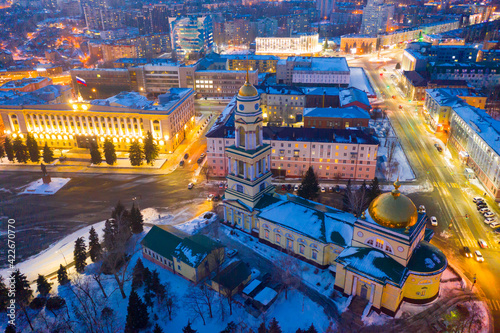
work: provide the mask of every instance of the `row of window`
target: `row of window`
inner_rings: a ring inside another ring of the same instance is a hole
[[[287,249],[292,250],[293,252],[294,246],[294,240],[290,238],[286,237],[285,236],[286,241],[285,245]],[[311,254],[310,258],[314,260],[317,260],[318,256],[318,251],[315,249],[311,249]],[[275,238],[275,243],[281,245],[281,243],[282,235],[276,233]],[[305,245],[299,243],[299,253],[305,256]],[[270,231],[266,229],[264,229],[264,237],[269,240],[270,240]]]

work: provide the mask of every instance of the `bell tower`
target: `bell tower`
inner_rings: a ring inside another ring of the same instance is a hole
[[[245,84],[241,87],[237,96],[237,102],[235,114],[235,145],[226,148],[226,155],[228,159],[228,173],[227,177],[228,187],[225,193],[225,214],[230,207],[231,212],[227,218],[231,217],[232,222],[236,224],[241,220],[241,226],[248,231],[256,227],[253,210],[260,199],[267,193],[273,193],[274,188],[271,182],[270,159],[271,148],[269,144],[264,144],[262,126],[263,117],[260,105],[260,97],[258,91],[249,81],[248,68]]]

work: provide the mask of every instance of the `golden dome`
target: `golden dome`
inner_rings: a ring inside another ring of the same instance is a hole
[[[391,228],[408,228],[414,225],[418,219],[418,215],[416,207],[410,198],[404,195],[402,195],[398,189],[400,185],[398,180],[394,184],[395,189],[390,193],[385,193],[380,195],[372,201],[368,209],[369,214],[374,221],[380,225]]]
[[[257,96],[258,94],[258,92],[256,88],[251,84],[248,81],[240,88],[239,92],[239,96],[246,97],[250,97]]]

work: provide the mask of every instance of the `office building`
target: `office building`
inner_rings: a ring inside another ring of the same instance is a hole
[[[377,36],[378,33],[386,32],[388,27],[392,20],[394,12],[394,5],[385,4],[380,0],[369,0],[363,11],[362,24],[360,30],[360,34],[372,36]]]
[[[255,39],[256,45],[256,54],[269,55],[275,55],[281,57],[300,55],[303,56],[312,56],[317,55],[321,52],[322,48],[321,44],[319,42],[319,34],[303,34],[290,37],[258,37]]]
[[[177,53],[178,56],[186,56],[190,54],[208,53],[211,49],[213,45],[213,34],[212,19],[210,15],[202,16],[189,15],[191,16],[181,16],[170,19],[170,23],[172,46]]]
[[[278,84],[309,86],[325,86],[348,87],[350,83],[350,70],[345,58],[341,57],[333,58],[307,57],[289,57],[285,60],[280,60],[278,63],[276,80]]]

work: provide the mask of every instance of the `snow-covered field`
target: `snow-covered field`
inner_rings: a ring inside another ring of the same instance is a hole
[[[44,184],[42,178],[27,185],[26,189],[20,194],[29,194],[48,195],[52,195],[56,193],[64,186],[70,181],[70,178],[52,178],[50,184]]]

